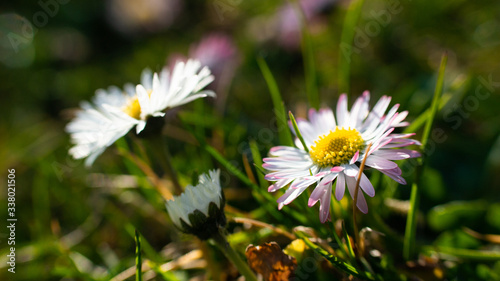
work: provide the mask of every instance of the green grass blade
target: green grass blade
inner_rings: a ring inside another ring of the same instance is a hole
[[[298,238],[302,239],[307,246],[312,249],[319,254],[329,261],[333,266],[341,270],[346,273],[363,280],[375,280],[372,274],[368,272],[361,272],[356,268],[350,264],[341,260],[324,249],[310,241],[302,232],[296,230],[295,234]]]
[[[410,201],[410,206],[407,218],[403,248],[403,256],[407,261],[415,257],[415,242],[417,217],[419,198],[419,192],[418,187],[422,172],[425,158],[425,155],[423,154],[416,172],[415,180],[412,186]],[[447,59],[447,54],[444,54],[441,60],[435,91],[427,121],[423,132],[421,150],[425,153],[433,121],[435,117],[438,107],[440,98],[443,91],[444,77],[445,70]]]
[[[407,217],[403,247],[403,255],[407,261],[413,258],[415,254],[415,241],[417,221],[417,217],[419,201],[418,186],[415,181],[412,185],[410,201],[410,206]]]
[[[318,110],[320,106],[319,92],[317,86],[317,77],[315,64],[314,59],[314,50],[310,34],[306,25],[302,26],[302,49],[304,65],[305,70],[306,90],[308,101],[311,107]]]
[[[364,0],[353,0],[349,6],[345,18],[343,25],[339,50],[338,84],[340,94],[341,93],[349,93],[350,83],[350,73],[351,55],[354,50],[353,41],[355,33],[355,27],[359,20],[363,6]]]
[[[289,117],[291,121],[295,132],[297,136],[300,141],[306,152],[309,152],[309,150],[300,132],[296,121],[292,113],[290,111],[289,113]]]
[[[142,281],[142,267],[141,248],[141,240],[139,232],[136,230],[135,229],[135,233],[136,251],[136,281]]]
[[[233,165],[213,147],[207,144],[208,145],[204,145],[205,150],[221,164],[232,174],[235,176],[246,185],[252,187],[256,185],[243,173],[243,172]]]
[[[253,161],[256,167],[257,171],[256,173],[258,178],[259,183],[261,187],[261,188],[265,188],[269,185],[267,180],[265,180],[264,175],[265,174],[261,172],[263,168],[262,167],[263,162],[262,159],[261,155],[259,151],[258,146],[255,140],[250,140],[249,144],[252,155]]]
[[[302,49],[304,69],[305,73],[306,91],[308,101],[311,107],[318,110],[320,106],[319,94],[317,86],[317,77],[315,63],[314,53],[314,49],[312,41],[311,36],[308,29],[306,20],[301,9],[302,16],[301,45]]]
[[[447,60],[447,55],[446,53],[442,56],[436,87],[434,93],[434,95],[430,109],[431,111],[429,115],[423,132],[422,139],[421,144],[422,142],[421,148],[424,152],[424,150],[428,141],[432,126],[439,104],[439,101],[441,97],[442,91],[443,93],[444,76]]]
[[[310,106],[318,110],[320,105],[318,88],[317,87],[317,76],[315,64],[314,51],[313,45],[310,33],[308,28],[307,19],[301,6],[299,1],[293,1],[294,8],[297,15],[300,21],[301,27],[301,45],[303,61],[305,75],[306,91],[307,98]]]
[[[287,118],[283,100],[276,82],[267,64],[263,58],[257,57],[257,62],[263,75],[269,89],[273,103],[275,116],[276,116],[280,143],[284,145],[293,146],[293,139],[287,123]]]
[[[349,236],[346,230],[344,221],[343,223],[342,221],[342,233],[344,237],[345,242],[347,247],[347,252],[351,260],[355,260],[356,255],[355,254],[354,249]]]
[[[447,259],[446,255],[447,256],[451,256],[452,259],[460,258],[461,259],[471,261],[500,261],[500,251],[486,251],[482,250],[462,249],[455,248],[449,247],[444,247],[426,246],[422,247],[422,251],[428,253],[435,253],[443,259]]]

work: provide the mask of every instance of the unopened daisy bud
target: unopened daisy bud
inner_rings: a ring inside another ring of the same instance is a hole
[[[199,178],[199,183],[195,186],[188,185],[180,196],[175,196],[174,199],[166,202],[166,207],[170,217],[176,227],[183,232],[195,235],[202,240],[206,240],[219,233],[219,231],[225,227],[226,223],[226,218],[224,212],[225,199],[221,189],[219,177],[220,177],[220,170],[213,170],[206,174],[202,174]]]

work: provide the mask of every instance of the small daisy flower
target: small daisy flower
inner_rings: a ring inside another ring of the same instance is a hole
[[[409,125],[404,120],[409,112],[405,111],[398,113],[399,104],[395,105],[386,113],[392,97],[382,96],[370,112],[369,107],[369,92],[365,91],[355,102],[350,112],[347,108],[347,96],[344,94],[339,97],[335,116],[331,109],[325,108],[318,111],[311,109],[308,115],[309,120],[297,119],[297,125],[307,147],[304,147],[297,137],[295,141],[297,147],[279,146],[271,148],[269,154],[274,157],[264,158],[263,167],[270,172],[265,176],[266,180],[275,182],[267,189],[270,193],[289,185],[285,193],[277,200],[279,209],[291,202],[311,185],[316,185],[308,201],[309,208],[320,201],[320,220],[324,223],[329,217],[329,213],[333,182],[337,181],[334,190],[336,199],[340,201],[344,196],[346,185],[352,198],[354,196],[356,183],[359,173],[359,165],[367,155],[365,166],[378,170],[401,184],[406,184],[401,169],[393,161],[421,156],[418,151],[400,148],[420,143],[408,138],[415,134],[396,134],[392,131],[397,127],[403,127]],[[372,198],[375,194],[374,187],[364,173],[361,173],[360,192],[358,192],[357,207],[364,213],[368,213],[368,208],[363,192]],[[365,150],[371,144],[370,151]],[[293,133],[297,134],[291,125]]]
[[[67,125],[66,130],[71,136],[71,140],[74,145],[68,152],[76,159],[86,158],[85,165],[90,166],[101,153],[118,139],[123,136],[135,126],[137,135],[143,131],[150,117],[163,117],[166,109],[176,107],[206,96],[215,96],[214,92],[202,89],[215,79],[208,68],[204,67],[200,70],[201,65],[199,61],[189,59],[186,63],[178,62],[173,69],[172,74],[165,68],[158,74],[147,69],[143,71],[140,84],[135,87],[128,83],[123,91],[116,87],[111,87],[106,91],[101,89],[97,91],[92,104],[88,102],[81,102],[82,109],[71,122]]]
[[[166,208],[171,219],[175,226],[183,232],[198,236],[200,239],[205,240],[218,233],[220,229],[224,228],[226,224],[226,218],[224,212],[225,199],[220,186],[220,170],[213,170],[206,174],[202,174],[199,178],[199,183],[195,186],[188,185],[183,193],[179,196],[175,196],[174,199],[166,202]]]

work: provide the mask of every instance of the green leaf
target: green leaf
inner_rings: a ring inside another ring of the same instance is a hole
[[[284,145],[293,146],[293,139],[290,131],[288,127],[286,113],[284,105],[279,89],[275,80],[268,66],[263,58],[257,57],[257,62],[263,75],[265,79],[270,92],[273,103],[274,108],[273,110],[275,114],[277,121],[278,132],[280,143]]]
[[[470,249],[474,249],[481,246],[482,242],[472,236],[461,229],[455,229],[457,230],[452,230],[444,232],[440,235],[438,237],[433,243],[436,246],[441,247],[464,248]]]
[[[436,170],[429,167],[425,167],[421,180],[421,189],[423,193],[424,193],[432,199],[436,201],[445,199],[446,193],[445,185],[444,181],[440,172]]]
[[[483,217],[488,207],[487,202],[481,200],[477,201],[456,201],[434,207],[429,212],[427,217],[429,226],[438,232],[444,230],[462,226],[468,222],[474,222]]]
[[[493,203],[495,204],[491,204],[488,210],[486,217],[487,222],[492,226],[496,227],[498,231],[499,229],[500,231],[500,203]]]
[[[346,262],[341,260],[324,249],[310,241],[305,235],[305,234],[297,230],[295,233],[296,236],[304,241],[306,245],[319,254],[329,261],[332,265],[348,274],[358,278],[371,280],[375,280],[374,276],[368,272],[360,271],[356,268],[350,264]]]
[[[172,271],[168,271],[162,270],[161,266],[153,262],[149,262],[149,265],[153,271],[160,275],[164,280],[169,281],[178,281],[179,279]]]
[[[449,247],[442,247],[426,246],[422,248],[422,252],[430,254],[438,254],[441,259],[446,259],[456,260],[457,257],[464,260],[477,261],[500,261],[500,251],[470,250],[472,249],[461,249]]]
[[[352,46],[356,28],[363,6],[364,0],[353,0],[349,6],[344,21],[341,35],[341,39],[339,49],[338,85],[340,93],[349,93],[350,83],[350,71],[351,57],[354,47]]]

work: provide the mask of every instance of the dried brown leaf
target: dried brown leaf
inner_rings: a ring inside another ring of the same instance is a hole
[[[295,258],[285,254],[276,242],[271,242],[258,246],[249,245],[246,250],[245,254],[247,258],[249,266],[256,272],[260,274],[268,281],[287,281],[294,277],[294,272],[297,266],[297,262]]]

